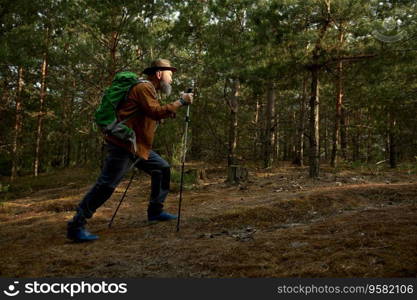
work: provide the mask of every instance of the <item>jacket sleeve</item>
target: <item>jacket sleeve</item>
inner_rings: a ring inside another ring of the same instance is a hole
[[[156,92],[150,82],[145,84],[139,84],[134,87],[129,95],[130,99],[137,103],[139,110],[152,119],[158,121],[162,119],[171,117],[175,116],[176,108],[173,104],[160,105],[160,104],[156,97]]]

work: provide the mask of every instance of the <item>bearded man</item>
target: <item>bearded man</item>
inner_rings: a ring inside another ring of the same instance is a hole
[[[183,93],[180,99],[169,104],[161,105],[157,98],[157,90],[168,96],[171,92],[172,75],[177,69],[171,65],[167,59],[159,59],[152,62],[150,66],[142,72],[148,76],[148,81],[142,81],[131,88],[126,99],[119,104],[117,114],[119,120],[127,120],[125,124],[136,133],[136,145],[121,140],[114,136],[105,136],[107,155],[101,173],[93,186],[77,206],[76,213],[67,225],[67,237],[76,242],[83,242],[97,240],[98,236],[92,234],[85,229],[86,220],[92,217],[96,210],[108,200],[125,174],[134,163],[136,168],[143,170],[151,176],[151,191],[148,208],[147,215],[149,221],[169,221],[178,217],[163,210],[164,202],[169,192],[170,180],[170,165],[154,151],[152,151],[152,145],[158,121],[165,118],[173,117],[178,108],[192,103],[193,93]]]

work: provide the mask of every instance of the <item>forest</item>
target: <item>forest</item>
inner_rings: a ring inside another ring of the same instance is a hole
[[[0,276],[217,277],[347,277],[415,277],[417,273],[416,219],[417,215],[417,3],[413,0],[202,0],[191,1],[145,0],[117,1],[103,0],[1,0],[0,13],[0,168],[0,237],[2,253]],[[92,222],[103,238],[99,244],[88,245],[93,252],[86,254],[81,246],[69,251],[73,246],[64,239],[65,224],[82,196],[98,175],[104,156],[102,135],[94,123],[94,115],[104,92],[118,72],[129,71],[139,74],[157,58],[169,59],[178,69],[173,78],[173,93],[169,96],[160,95],[161,105],[177,100],[181,92],[193,87],[195,103],[191,104],[187,146],[183,143],[185,110],[159,124],[153,148],[173,166],[170,210],[177,210],[181,157],[186,150],[183,230],[177,236],[169,224],[147,226],[141,218],[150,179],[141,173],[135,179],[111,231],[106,226],[126,185],[127,176]],[[165,240],[171,249],[160,257],[153,256]],[[50,243],[41,254],[29,249]],[[138,247],[142,252],[141,263],[131,266],[139,258]],[[33,230],[33,235],[20,231],[21,227]],[[180,244],[178,240],[191,240],[195,243]],[[80,259],[81,254],[97,262]],[[48,263],[38,258],[44,254]]]

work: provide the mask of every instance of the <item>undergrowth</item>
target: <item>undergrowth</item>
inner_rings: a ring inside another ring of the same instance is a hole
[[[68,169],[56,170],[50,173],[42,174],[36,177],[32,175],[30,176],[19,177],[16,181],[12,182],[8,179],[1,179],[1,185],[8,188],[0,189],[0,201],[12,200],[17,198],[22,197],[41,190],[66,186],[75,188],[82,187],[89,183],[91,183],[96,179],[99,170],[94,170],[83,168],[70,168]]]

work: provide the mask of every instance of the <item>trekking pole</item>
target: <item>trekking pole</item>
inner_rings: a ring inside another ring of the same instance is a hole
[[[136,170],[134,170],[132,174],[128,184],[115,211],[108,225],[109,230],[110,229],[112,225],[114,219],[126,195],[129,188],[136,173]],[[131,166],[128,171],[130,171],[136,164],[136,163],[140,161],[140,158],[138,158]]]
[[[178,215],[176,231],[179,232],[180,228],[181,211],[182,197],[183,190],[184,176],[184,169],[185,165],[186,151],[188,132],[188,128],[190,120],[190,105],[188,105],[185,120],[185,128],[183,144],[182,167],[181,165],[180,189],[179,202],[178,211]],[[189,88],[186,93],[190,93],[192,92],[192,88]]]

